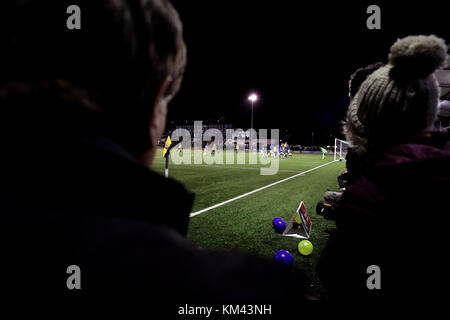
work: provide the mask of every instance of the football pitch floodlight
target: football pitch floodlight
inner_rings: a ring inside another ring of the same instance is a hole
[[[258,97],[256,94],[252,94],[248,97],[248,101],[249,100],[253,103],[257,101]]]
[[[251,101],[251,121],[250,130],[253,129],[253,111],[254,103],[258,100],[258,96],[254,93],[252,93],[248,98],[249,101]],[[253,141],[252,136],[250,136],[250,141]],[[251,130],[250,132],[252,132]]]

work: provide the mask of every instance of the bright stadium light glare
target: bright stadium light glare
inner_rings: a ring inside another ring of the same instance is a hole
[[[258,97],[256,94],[252,94],[248,97],[248,101],[249,100],[253,102],[257,101]]]

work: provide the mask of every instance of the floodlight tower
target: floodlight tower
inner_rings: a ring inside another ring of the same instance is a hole
[[[254,93],[252,93],[252,94],[248,96],[248,101],[249,99],[252,104],[252,114],[250,122],[250,139],[249,148],[248,147],[249,151],[251,147],[250,144],[251,143],[253,143],[253,106],[258,99],[258,96]]]
[[[249,101],[251,101],[251,123],[250,130],[254,129],[253,128],[253,109],[254,103],[258,100],[258,96],[256,94],[252,93],[248,98]],[[250,137],[250,140],[252,140],[252,137]],[[250,132],[252,132],[251,130]]]

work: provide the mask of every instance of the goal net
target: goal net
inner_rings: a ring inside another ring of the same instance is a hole
[[[334,160],[337,161],[345,161],[346,156],[348,148],[348,142],[343,140],[337,139],[336,137],[335,141],[334,154]]]

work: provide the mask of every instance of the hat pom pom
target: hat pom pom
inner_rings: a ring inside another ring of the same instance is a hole
[[[447,47],[444,40],[432,35],[428,36],[421,35],[417,36],[410,36],[397,40],[392,46],[390,50],[389,59],[390,64],[393,65],[393,70],[397,75],[411,80],[425,78],[436,71],[439,68],[445,65],[447,60]]]

